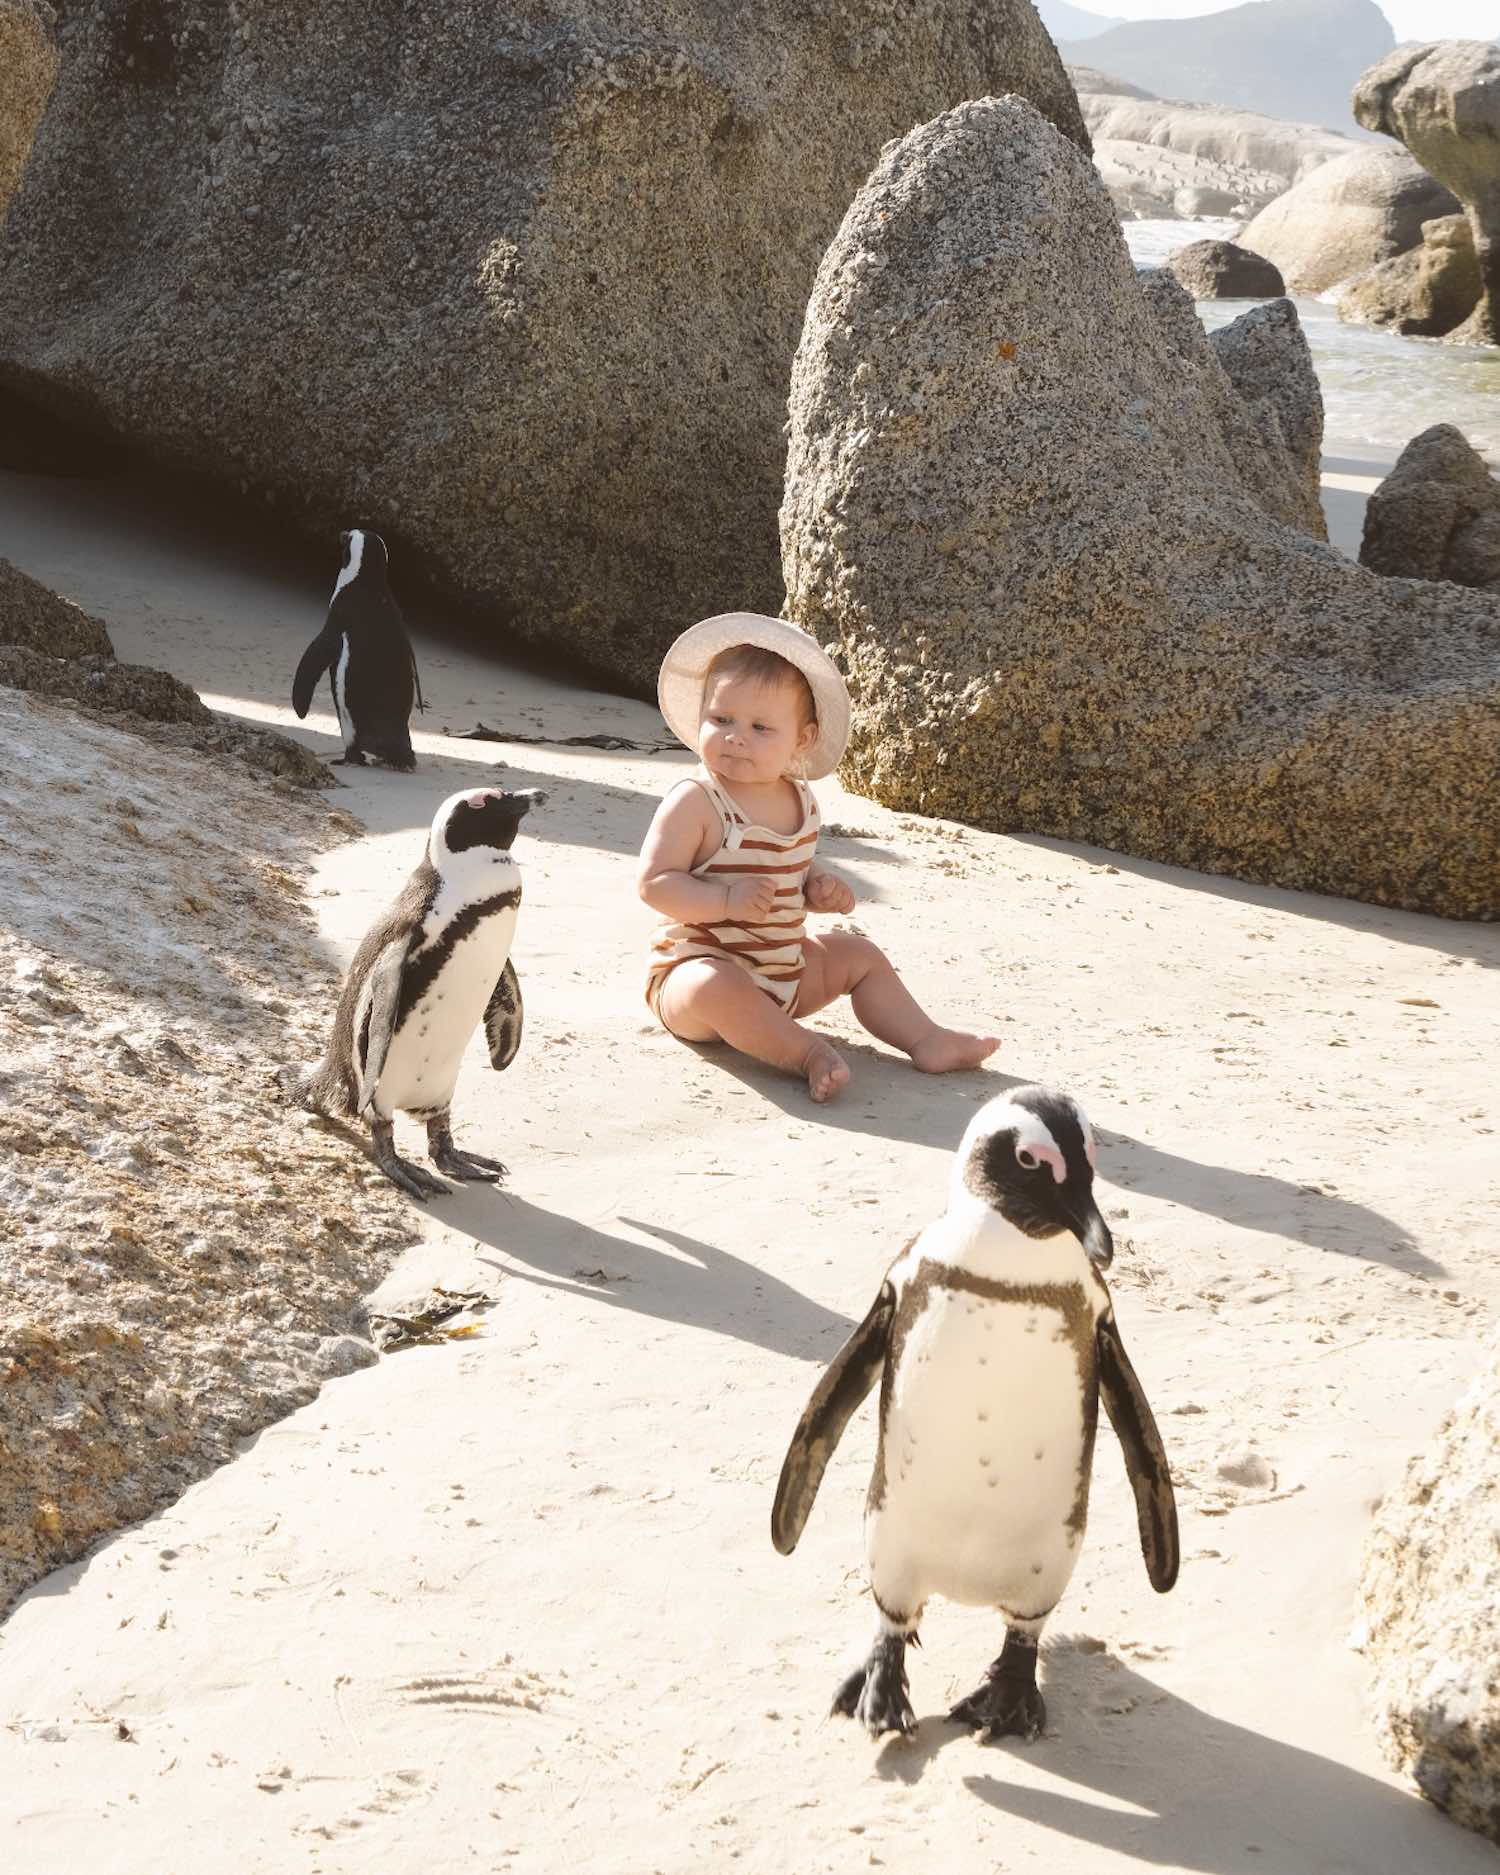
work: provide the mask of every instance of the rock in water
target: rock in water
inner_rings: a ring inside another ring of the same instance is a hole
[[[1401,47],[1363,74],[1354,91],[1355,118],[1367,128],[1399,139],[1425,169],[1456,194],[1469,220],[1481,279],[1481,299],[1467,323],[1446,336],[1471,343],[1500,344],[1500,48],[1488,41],[1458,39]]]
[[[1463,214],[1433,218],[1422,226],[1422,244],[1345,281],[1337,293],[1338,315],[1344,321],[1392,329],[1404,335],[1439,337],[1455,331],[1473,314],[1482,290],[1470,225]]]
[[[155,458],[259,493],[300,525],[337,529],[359,514],[429,578],[491,615],[499,641],[536,641],[645,693],[662,651],[687,621],[732,604],[774,612],[780,597],[775,536],[788,368],[820,254],[885,140],[962,97],[1016,90],[1088,147],[1072,88],[1029,0],[766,0],[730,7],[703,0],[552,0],[522,7],[464,0],[437,9],[369,8],[352,0],[240,0],[232,13],[182,0],[71,7],[58,93],[0,244],[0,383],[72,419],[113,427]]]
[[[1164,273],[1137,280],[1104,190],[1084,156],[1020,99],[970,101],[888,147],[824,257],[794,368],[782,540],[789,615],[813,630],[846,672],[857,704],[845,780],[886,803],[1001,829],[1053,834],[1214,871],[1462,916],[1500,917],[1500,600],[1451,587],[1377,578],[1281,517],[1306,504],[1301,486],[1267,487],[1267,437],[1285,427],[1274,398],[1246,405],[1199,327],[1187,296]],[[1288,464],[1308,446],[1281,436]],[[1248,318],[1295,316],[1273,304]]]
[[[1500,1646],[1500,1349],[1497,1344],[1486,1368],[1380,1508],[1366,1549],[1361,1587],[1366,1629],[1364,1648],[1372,1674],[1372,1703],[1390,1761],[1411,1776],[1424,1796],[1449,1813],[1454,1821],[1500,1842],[1500,1687],[1495,1672]]]
[[[1177,251],[1168,263],[1168,270],[1195,300],[1281,297],[1286,291],[1280,272],[1270,261],[1227,240],[1196,241]]]
[[[1460,211],[1456,196],[1426,173],[1407,151],[1376,146],[1338,158],[1318,168],[1258,214],[1237,236],[1240,245],[1266,257],[1280,269],[1289,291],[1311,295],[1419,245],[1426,220]]]
[[[28,160],[34,136],[52,91],[58,62],[52,35],[53,11],[45,0],[0,0],[0,221],[4,216]]]
[[[1379,574],[1459,583],[1500,592],[1500,487],[1482,459],[1455,426],[1435,425],[1411,440],[1367,504],[1360,556],[1361,563]]]

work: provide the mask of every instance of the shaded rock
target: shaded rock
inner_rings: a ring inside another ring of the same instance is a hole
[[[1340,319],[1418,336],[1442,336],[1454,331],[1475,311],[1482,290],[1469,221],[1462,214],[1433,219],[1424,224],[1420,246],[1353,277],[1339,288],[1337,303]]]
[[[1500,47],[1488,41],[1456,39],[1400,48],[1364,73],[1354,91],[1355,116],[1367,128],[1398,138],[1427,171],[1454,192],[1469,220],[1481,285],[1481,299],[1465,325],[1447,336],[1475,343],[1500,344]]]
[[[845,780],[897,808],[1094,843],[1218,872],[1466,917],[1500,916],[1500,600],[1446,585],[1381,579],[1274,516],[1248,467],[1261,433],[1169,275],[1137,280],[1106,194],[1086,159],[1022,101],[971,101],[891,145],[849,211],[820,269],[794,369],[782,536],[788,615],[810,628],[846,671],[856,705]],[[1293,310],[1278,303],[1252,312],[1273,352]]]
[[[1361,564],[1382,575],[1446,581],[1500,592],[1500,484],[1458,429],[1443,423],[1421,433],[1407,444],[1388,476],[1368,498],[1360,556]]]
[[[0,645],[23,646],[55,658],[113,657],[113,649],[105,625],[0,557]]]
[[[45,0],[0,0],[0,222],[17,188],[56,78],[58,59],[54,41],[55,13]]]
[[[0,645],[0,682],[19,690],[85,703],[99,711],[157,722],[208,724],[213,716],[190,686],[161,670],[116,662],[112,657],[55,657],[27,648]]]
[[[1424,221],[1458,212],[1460,205],[1450,191],[1432,178],[1407,151],[1380,146],[1336,159],[1320,166],[1255,217],[1236,237],[1240,245],[1269,259],[1280,269],[1289,291],[1316,295],[1352,275],[1419,245]]]
[[[1235,414],[1216,404],[1218,425],[1248,491],[1255,495],[1265,512],[1319,539],[1327,538],[1320,485],[1324,416],[1321,391],[1311,353],[1294,305],[1285,299],[1254,309],[1208,336],[1210,349],[1259,431],[1259,449],[1244,446]],[[1183,347],[1191,356],[1198,348]]]
[[[752,9],[681,0],[498,9],[482,0],[382,15],[375,55],[369,11],[352,0],[241,0],[233,15],[175,0],[111,3],[70,12],[58,90],[0,244],[0,384],[75,420],[114,427],[157,460],[257,491],[300,526],[338,529],[359,513],[415,573],[494,617],[497,640],[538,642],[643,691],[653,686],[660,653],[687,621],[732,603],[774,612],[780,596],[775,535],[787,374],[819,255],[884,140],[962,96],[1019,91],[1086,147],[1075,97],[1030,0],[924,0],[918,5],[773,0]]]
[[[1227,240],[1203,240],[1177,250],[1166,267],[1195,300],[1280,297],[1286,292],[1280,273],[1271,262]]]
[[[1382,1502],[1366,1545],[1361,1584],[1371,1702],[1388,1760],[1411,1777],[1421,1793],[1460,1824],[1500,1842],[1500,1570],[1500,1345],[1494,1343],[1482,1372],[1398,1485]]]

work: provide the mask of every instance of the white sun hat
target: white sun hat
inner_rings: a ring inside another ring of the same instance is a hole
[[[786,620],[744,612],[713,616],[692,626],[675,640],[662,662],[658,686],[659,707],[670,729],[689,749],[697,750],[702,717],[704,682],[714,658],[731,648],[750,644],[776,653],[800,669],[812,689],[817,719],[817,737],[802,758],[802,772],[808,780],[831,775],[844,754],[849,732],[850,700],[844,679],[812,635]]]

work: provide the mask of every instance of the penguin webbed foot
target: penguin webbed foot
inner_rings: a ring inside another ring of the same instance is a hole
[[[978,1732],[983,1743],[1010,1735],[1032,1742],[1042,1734],[1046,1724],[1046,1707],[1036,1683],[1036,1642],[1008,1634],[1002,1655],[989,1667],[984,1685],[951,1708],[948,1719]]]
[[[357,749],[347,749],[344,755],[330,758],[330,766],[366,766],[366,757]]]
[[[909,1697],[905,1663],[906,1637],[892,1632],[877,1641],[866,1661],[842,1682],[832,1702],[831,1713],[856,1718],[875,1739],[890,1731],[909,1737],[915,1732],[917,1722]]]
[[[372,1127],[374,1157],[383,1172],[400,1188],[413,1198],[419,1201],[448,1194],[453,1188],[421,1167],[401,1157],[395,1150],[392,1125],[388,1122],[375,1122]]]
[[[453,1140],[446,1112],[428,1122],[428,1143],[429,1157],[438,1170],[453,1178],[498,1183],[506,1177],[507,1169],[503,1163],[485,1156],[460,1150]]]

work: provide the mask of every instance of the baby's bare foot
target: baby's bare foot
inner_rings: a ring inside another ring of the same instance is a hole
[[[968,1069],[978,1066],[1000,1046],[1000,1037],[980,1036],[966,1032],[934,1027],[931,1032],[909,1050],[913,1063],[923,1072],[938,1073]]]
[[[814,1102],[825,1102],[844,1088],[850,1080],[850,1070],[840,1055],[826,1041],[816,1040],[809,1049],[802,1064]]]

